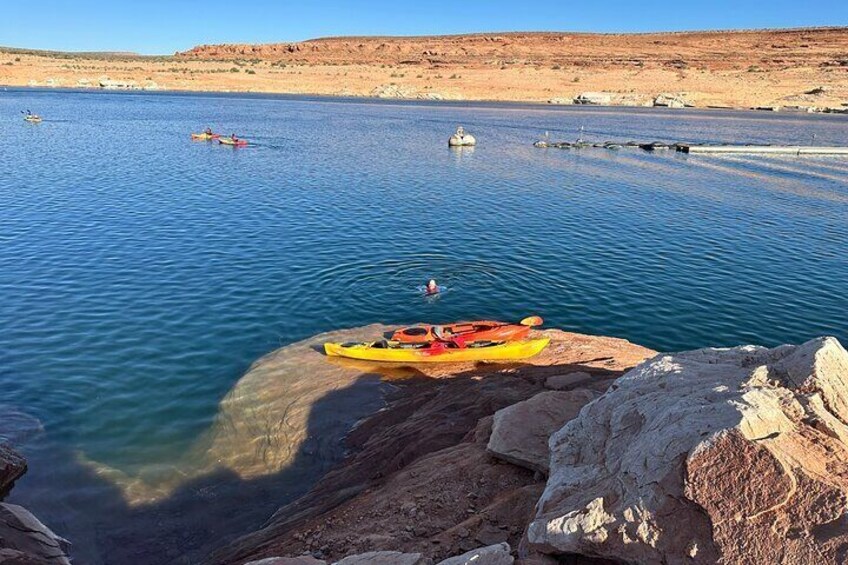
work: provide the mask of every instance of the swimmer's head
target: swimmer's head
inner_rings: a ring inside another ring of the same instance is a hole
[[[437,286],[436,280],[432,279],[428,282],[428,285],[427,285],[429,288],[433,288]]]

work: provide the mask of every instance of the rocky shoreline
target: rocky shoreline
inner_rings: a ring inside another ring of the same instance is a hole
[[[262,528],[216,550],[205,563],[322,564],[490,564],[552,565],[558,563],[845,563],[848,553],[848,354],[834,338],[819,338],[803,344],[769,349],[751,346],[660,354],[623,340],[546,330],[552,346],[527,364],[379,368],[380,379],[395,385],[383,409],[360,422],[345,438],[350,453],[303,496],[281,507]],[[297,346],[294,358],[286,348],[262,358],[250,371],[253,391],[265,376],[279,378],[278,367],[322,358],[311,346],[314,339]],[[0,447],[0,491],[26,468],[10,449]],[[349,375],[375,375],[375,368],[354,362],[341,368]],[[331,335],[378,335],[387,328],[371,326]],[[234,445],[267,433],[241,430]],[[260,421],[286,418],[275,409],[261,415]],[[0,540],[0,564],[7,551],[23,551]],[[38,555],[27,563],[65,563]]]
[[[830,28],[635,34],[522,33],[475,34],[421,37],[340,37],[309,40],[296,43],[204,45],[169,56],[143,56],[121,53],[64,53],[0,47],[0,85],[125,90],[163,90],[209,92],[245,92],[416,100],[452,100],[637,106],[757,109],[786,112],[846,112],[848,108],[847,58],[844,46],[848,37],[848,28]]]

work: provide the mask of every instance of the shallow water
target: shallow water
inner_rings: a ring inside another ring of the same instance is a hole
[[[29,506],[61,534],[84,528],[97,533],[76,542],[81,562],[107,561],[114,544],[142,543],[149,533],[115,535],[98,510],[113,491],[77,465],[81,457],[133,475],[186,452],[210,426],[220,401],[255,359],[274,348],[328,330],[377,322],[393,324],[484,317],[515,319],[538,312],[550,326],[623,337],[662,350],[745,343],[775,345],[829,333],[848,340],[848,159],[828,157],[701,156],[624,150],[540,150],[531,145],[546,130],[553,139],[573,139],[582,125],[589,140],[806,143],[847,144],[847,117],[724,112],[396,103],[266,97],[16,91],[0,92],[0,130],[4,135],[0,173],[0,402],[41,421],[44,432],[6,430],[30,459],[30,470],[10,499]],[[246,137],[256,145],[242,150],[187,139],[206,126]],[[460,122],[480,140],[474,150],[448,150],[445,139]],[[451,290],[437,300],[424,300],[417,288],[432,277]],[[242,524],[249,531],[279,504],[274,494]],[[28,108],[45,116],[42,124],[24,124],[18,111]],[[174,548],[202,542],[169,534],[162,547]],[[215,501],[223,507],[238,507],[238,488]],[[290,485],[293,496],[315,478],[307,473]],[[194,506],[167,510],[191,518]]]

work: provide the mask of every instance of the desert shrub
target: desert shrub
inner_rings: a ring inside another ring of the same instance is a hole
[[[231,73],[236,73],[240,72],[240,69],[237,67],[231,67],[230,70]]]

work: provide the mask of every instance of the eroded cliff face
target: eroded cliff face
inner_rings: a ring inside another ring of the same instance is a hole
[[[0,48],[0,84],[60,87],[252,92],[438,100],[489,100],[562,103],[596,102],[623,106],[789,108],[845,112],[848,101],[848,54],[845,49],[848,28],[839,28],[636,34],[500,33],[413,37],[336,37],[292,43],[203,45],[169,57],[144,57],[121,54],[67,54]],[[70,57],[79,64],[67,65]]]
[[[287,43],[201,45],[176,55],[188,59],[219,59],[254,58],[314,64],[381,64],[404,65],[439,64],[445,65],[496,66],[514,64],[546,65],[555,64],[593,68],[620,67],[625,68],[664,67],[681,70],[693,67],[705,70],[732,70],[735,66],[757,64],[759,72],[795,65],[801,66],[827,64],[844,58],[845,28],[825,29],[763,30],[633,34],[554,33],[524,33],[468,34],[448,36],[392,37],[334,37]]]
[[[834,338],[821,338],[796,347],[711,349],[661,356],[627,374],[551,438],[551,474],[528,532],[529,547],[551,554],[574,553],[636,563],[844,563],[848,555],[848,367],[848,354]]]

